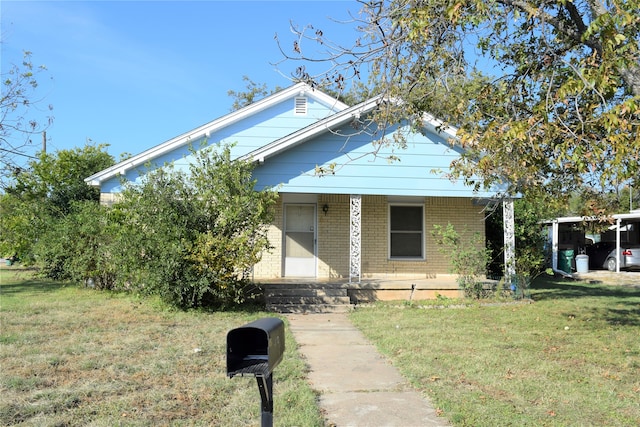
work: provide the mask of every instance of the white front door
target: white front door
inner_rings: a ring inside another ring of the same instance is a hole
[[[285,258],[284,267],[285,277],[316,277],[316,204],[285,204],[285,225],[284,229],[285,251]]]

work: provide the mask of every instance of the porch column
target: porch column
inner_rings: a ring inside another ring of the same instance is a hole
[[[349,276],[349,284],[356,280],[359,284],[361,280],[361,195],[350,195],[350,241]]]
[[[505,198],[503,201],[503,222],[504,244],[504,258],[505,268],[504,266],[505,282],[510,284],[516,273],[515,248],[515,232],[514,209],[513,199],[509,198]]]

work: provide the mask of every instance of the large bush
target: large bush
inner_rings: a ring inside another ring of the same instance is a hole
[[[34,246],[34,253],[42,274],[48,277],[59,280],[69,280],[100,289],[112,289],[116,282],[118,267],[114,260],[113,254],[115,238],[117,231],[111,222],[109,209],[93,201],[84,201],[71,204],[69,213],[51,224]]]
[[[158,294],[164,301],[181,308],[238,303],[245,295],[245,274],[259,259],[261,252],[269,248],[265,227],[272,221],[272,206],[275,201],[275,193],[270,191],[257,191],[251,175],[253,166],[250,162],[231,160],[229,146],[217,149],[209,148],[194,154],[195,160],[187,173],[167,165],[148,174],[140,184],[128,184],[119,203],[114,206],[113,217],[117,219],[119,228],[115,258],[119,264],[122,284],[144,294]]]

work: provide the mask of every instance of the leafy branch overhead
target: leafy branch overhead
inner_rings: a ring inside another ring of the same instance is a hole
[[[350,20],[361,36],[348,49],[330,41],[330,34],[315,27],[292,27],[296,44],[291,50],[278,38],[285,60],[305,63],[294,72],[294,78],[344,89],[349,81],[368,75],[370,90],[400,101],[379,109],[377,119],[384,123],[412,119],[417,123],[428,113],[443,120],[443,124],[458,128],[456,143],[465,148],[465,155],[453,165],[455,174],[475,186],[489,186],[506,179],[512,192],[540,191],[562,197],[580,185],[608,189],[626,182],[637,187],[640,173],[640,17],[638,0],[601,2],[597,0],[555,1],[525,0],[398,0],[361,2],[362,10]],[[315,75],[308,71],[320,62],[328,65]],[[323,55],[317,55],[311,44],[322,46]]]

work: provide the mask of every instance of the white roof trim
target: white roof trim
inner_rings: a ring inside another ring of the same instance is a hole
[[[203,137],[208,137],[216,131],[272,106],[287,98],[301,96],[309,96],[334,108],[339,111],[344,111],[349,106],[320,91],[312,88],[305,83],[299,83],[238,110],[151,148],[141,153],[101,171],[85,179],[85,182],[93,186],[99,186],[103,181],[122,174],[131,169],[144,164],[177,148]]]

